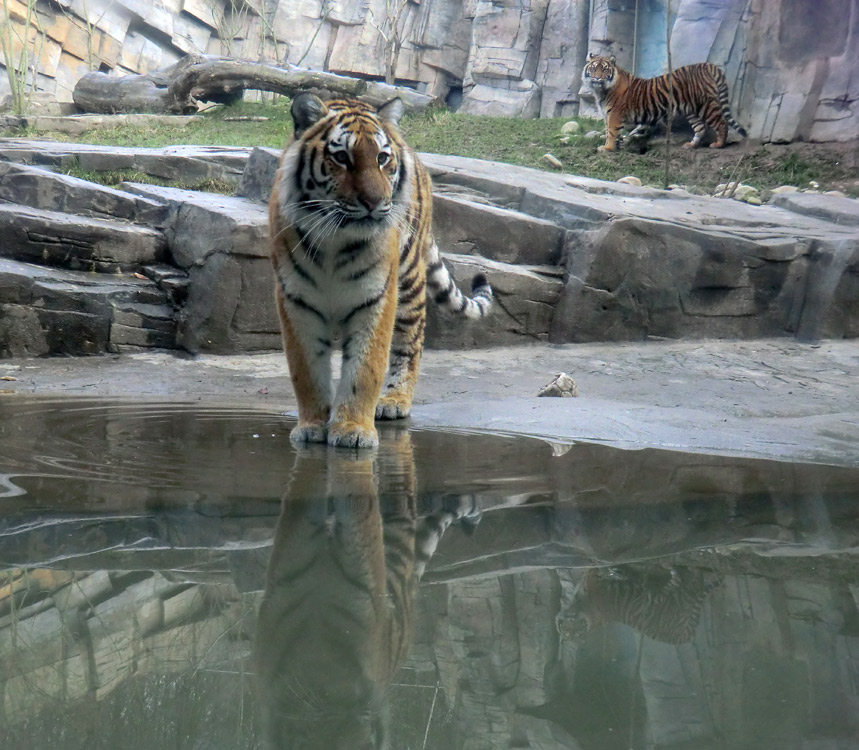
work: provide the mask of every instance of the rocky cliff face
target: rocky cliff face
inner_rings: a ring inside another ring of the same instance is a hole
[[[661,75],[667,68],[669,35],[673,66],[708,60],[725,67],[730,81],[733,112],[753,137],[769,141],[812,140],[847,140],[859,136],[859,0],[646,0],[319,0],[99,0],[60,0],[61,12],[44,0],[36,1],[40,33],[35,33],[39,88],[69,101],[76,80],[90,69],[115,70],[118,74],[145,73],[173,64],[185,52],[204,52],[273,61],[380,79],[386,71],[386,42],[395,26],[402,45],[394,66],[397,78],[474,114],[526,117],[595,114],[593,103],[580,88],[580,72],[588,51],[615,53],[621,65],[641,76]],[[9,0],[11,22],[23,39],[27,0]],[[9,86],[0,78],[0,95]]]

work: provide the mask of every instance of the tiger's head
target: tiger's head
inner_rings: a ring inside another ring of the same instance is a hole
[[[404,108],[401,99],[394,99],[377,110],[361,101],[347,99],[324,102],[314,94],[304,93],[294,99],[291,109],[294,126],[294,142],[287,148],[282,169],[283,216],[299,226],[323,235],[340,229],[364,239],[388,228],[398,219],[398,208],[404,208],[409,200],[411,160],[396,128]]]
[[[606,57],[590,53],[588,57],[588,61],[583,70],[582,79],[598,96],[610,90],[617,83],[619,70],[616,64],[616,59],[614,55]]]

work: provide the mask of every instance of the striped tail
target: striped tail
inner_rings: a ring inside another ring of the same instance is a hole
[[[747,137],[747,132],[733,117],[730,109],[729,100],[729,93],[726,79],[723,74],[718,82],[718,91],[719,103],[722,115],[730,127],[743,137]]]
[[[474,319],[485,317],[490,309],[493,295],[492,290],[485,275],[481,273],[476,274],[472,280],[472,296],[468,297],[461,292],[440,257],[437,245],[433,243],[427,267],[427,287],[434,301],[441,306],[454,313],[462,315],[467,318]]]

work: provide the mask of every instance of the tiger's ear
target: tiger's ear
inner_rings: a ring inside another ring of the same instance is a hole
[[[591,51],[588,55],[588,59],[591,60],[595,59],[597,56],[597,54],[592,52]]]
[[[397,126],[404,112],[404,105],[402,99],[396,97],[377,109],[379,117],[383,122]]]
[[[302,93],[293,100],[291,107],[291,114],[293,119],[295,136],[298,137],[306,130],[325,116],[328,112],[328,108],[325,104],[318,96],[308,93]]]
[[[612,54],[609,58],[610,63],[612,64],[616,64],[616,57],[613,55]]]

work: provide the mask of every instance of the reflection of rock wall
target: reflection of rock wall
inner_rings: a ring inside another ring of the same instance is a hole
[[[409,0],[401,21],[403,45],[396,69],[397,78],[440,98],[462,88],[464,112],[523,117],[595,114],[591,101],[580,102],[580,71],[588,51],[613,52],[622,65],[642,76],[660,75],[667,67],[666,29],[670,27],[673,65],[709,60],[727,68],[735,114],[753,137],[776,141],[796,139],[845,140],[859,135],[859,0],[672,0],[670,18],[666,18],[667,0],[431,0]],[[335,72],[381,78],[384,74],[385,0],[246,0],[237,3],[220,0],[60,0],[61,13],[45,0],[38,0],[38,21],[43,34],[30,34],[38,49],[39,87],[69,102],[76,79],[91,69],[113,70],[120,74],[145,73],[168,66],[187,52],[204,52],[278,61]],[[23,34],[24,0],[10,0],[13,25]],[[6,93],[7,82],[0,78],[0,94]]]
[[[796,747],[812,745],[839,747],[859,730],[853,706],[858,697],[849,676],[857,667],[856,638],[850,629],[858,611],[846,585],[772,579],[740,574],[728,575],[707,599],[692,640],[676,645],[653,639],[627,625],[608,621],[573,639],[557,634],[554,615],[577,588],[581,570],[526,571],[502,577],[453,581],[425,600],[425,617],[433,622],[430,642],[418,640],[414,653],[425,661],[432,652],[452,716],[457,747],[472,750],[518,747],[544,748],[715,747]],[[722,561],[731,568],[730,554]]]

